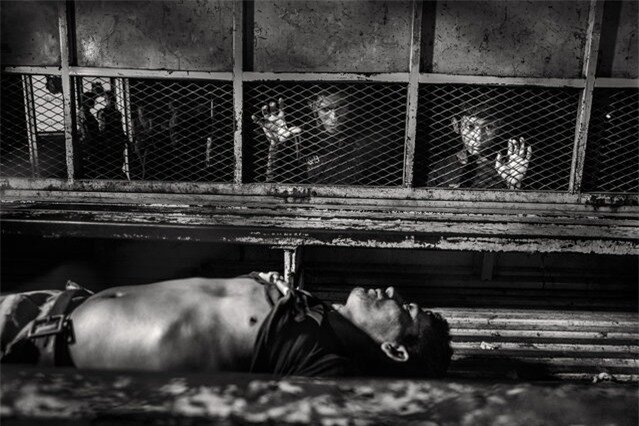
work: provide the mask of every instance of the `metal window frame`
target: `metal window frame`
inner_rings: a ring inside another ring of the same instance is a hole
[[[408,72],[376,73],[259,72],[244,71],[243,61],[246,39],[244,20],[247,6],[244,2],[234,2],[233,16],[233,69],[228,72],[184,71],[137,69],[121,69],[75,66],[70,64],[70,46],[74,46],[75,22],[69,20],[68,8],[74,3],[63,2],[59,9],[58,17],[61,42],[61,66],[27,66],[3,67],[2,72],[17,74],[39,74],[58,75],[62,77],[65,108],[65,131],[68,179],[44,179],[0,178],[0,188],[27,191],[49,189],[128,193],[143,192],[196,194],[226,194],[271,195],[310,191],[317,197],[401,199],[456,201],[480,200],[528,203],[586,203],[590,194],[582,194],[580,189],[594,87],[623,88],[639,88],[639,79],[597,78],[595,74],[604,0],[590,0],[582,74],[581,78],[555,78],[507,77],[425,73],[420,72],[421,23],[423,0],[412,0],[411,42]],[[395,187],[357,187],[242,183],[242,138],[243,84],[257,81],[381,82],[394,83],[406,83],[407,94],[403,185]],[[458,84],[576,88],[582,91],[577,109],[578,117],[568,191],[533,191],[455,190],[412,187],[412,172],[418,91],[420,84]],[[71,92],[71,78],[77,76],[228,81],[233,82],[234,116],[234,147],[235,167],[233,184],[219,183],[128,181],[88,181],[75,179],[73,147],[74,116]],[[636,194],[623,194],[635,198]]]

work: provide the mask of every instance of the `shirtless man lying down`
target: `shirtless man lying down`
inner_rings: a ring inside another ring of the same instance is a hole
[[[2,362],[74,365],[79,368],[164,371],[171,370],[243,371],[283,376],[292,375],[317,376],[442,376],[447,369],[452,353],[447,322],[438,314],[423,310],[417,304],[407,304],[393,288],[365,290],[358,286],[351,291],[345,304],[329,306],[304,290],[290,289],[278,272],[260,273],[229,279],[190,278],[134,286],[116,287],[92,294],[71,282],[65,291],[41,291],[2,296],[0,303],[1,350]]]

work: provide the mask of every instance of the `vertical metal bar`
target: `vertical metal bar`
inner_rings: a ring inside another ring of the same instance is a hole
[[[242,184],[242,133],[243,111],[243,37],[243,20],[244,2],[235,0],[233,10],[233,93],[234,115],[234,156],[235,160],[234,179],[234,183],[238,184]]]
[[[35,116],[35,107],[32,76],[30,75],[23,75],[22,80],[24,103],[25,113],[25,117],[27,128],[27,137],[29,154],[29,158],[32,177],[39,177],[39,170],[37,146],[37,126]]]
[[[587,81],[581,94],[577,116],[576,129],[571,166],[571,171],[569,185],[569,191],[573,193],[580,192],[582,184],[583,173],[587,142],[587,137],[592,105],[592,101],[599,47],[603,9],[603,0],[591,0],[590,5],[588,26],[584,54],[584,60],[582,72]]]
[[[112,87],[115,87],[116,104],[123,117],[124,121],[121,125],[123,126],[123,129],[127,138],[127,142],[123,149],[124,158],[123,171],[128,181],[131,181],[130,166],[130,159],[132,155],[130,148],[132,146],[131,125],[131,118],[130,109],[128,106],[128,94],[125,88],[126,87],[124,78],[112,78]]]
[[[74,123],[73,118],[73,101],[71,77],[69,71],[69,35],[67,17],[67,3],[62,1],[58,3],[58,19],[60,48],[61,70],[61,75],[63,94],[64,126],[66,153],[66,160],[68,180],[73,182],[75,175],[73,132]]]
[[[411,41],[409,68],[409,81],[407,89],[407,111],[404,146],[404,162],[403,187],[412,187],[413,181],[413,168],[415,152],[417,113],[418,104],[419,72],[421,53],[422,10],[423,6],[422,0],[413,0],[412,7],[412,18]]]
[[[291,247],[284,248],[284,278],[291,288],[297,287],[300,288],[304,285],[301,281],[301,260],[302,256],[301,253],[302,247],[297,246]]]

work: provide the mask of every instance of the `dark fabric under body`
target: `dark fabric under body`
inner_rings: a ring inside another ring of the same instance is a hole
[[[378,345],[364,332],[355,326],[332,308],[310,294],[302,290],[291,289],[285,297],[281,295],[274,284],[258,280],[266,287],[267,299],[273,308],[262,324],[255,342],[250,372],[272,374],[279,377],[292,375],[307,376],[346,376],[380,374],[379,368],[384,366],[385,358]]]

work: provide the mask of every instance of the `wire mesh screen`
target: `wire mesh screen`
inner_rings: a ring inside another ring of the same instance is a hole
[[[83,77],[76,85],[78,116],[79,145],[82,153],[82,177],[92,179],[110,179],[211,182],[232,182],[234,173],[233,106],[232,83],[174,80],[126,79],[91,77]]]
[[[626,192],[633,193],[639,192],[639,89],[611,89],[597,88],[594,92],[584,168],[584,174],[582,187],[584,191]]]
[[[55,76],[35,75],[22,75],[2,74],[1,87],[0,166],[0,175],[8,177],[63,178],[67,177],[65,140],[64,133],[64,101],[60,77]]]
[[[402,184],[406,104],[406,85],[394,84],[282,83],[256,83],[246,85],[244,102],[244,169],[245,180],[250,182],[301,183],[321,184],[394,186]]]
[[[419,100],[414,172],[414,186],[450,188],[548,190],[567,190],[569,181],[579,95],[579,90],[558,88],[497,87],[462,85],[421,85],[419,91]]]

